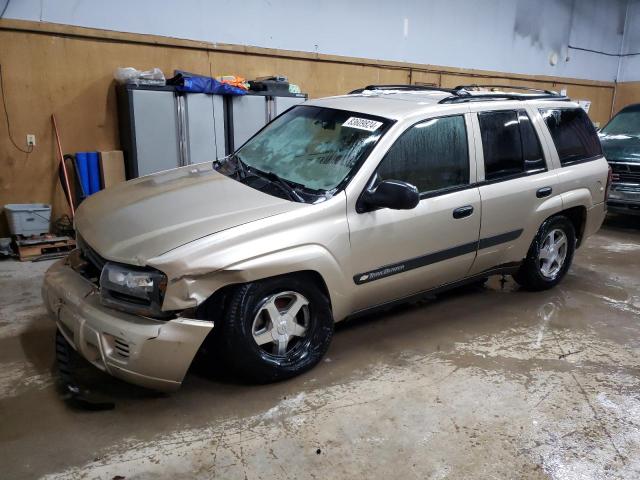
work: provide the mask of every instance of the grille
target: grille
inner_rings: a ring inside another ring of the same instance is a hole
[[[640,164],[626,163],[621,163],[611,162],[610,164],[612,168],[613,178],[614,182],[640,183]]]
[[[106,262],[106,260],[99,255],[78,235],[77,240],[77,244],[81,254],[82,259],[86,262],[80,272],[85,277],[98,286],[101,272]]]
[[[129,357],[130,352],[128,343],[124,340],[118,337],[114,337],[114,348],[117,353],[121,356],[127,358]]]
[[[83,241],[80,244],[80,248],[83,256],[87,261],[91,263],[96,270],[101,271],[107,261],[99,255],[88,245]]]

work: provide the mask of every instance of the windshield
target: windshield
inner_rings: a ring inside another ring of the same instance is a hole
[[[358,113],[310,106],[297,106],[277,118],[239,149],[235,154],[247,167],[263,172],[275,174],[283,180],[310,190],[319,191],[330,191],[338,187],[360,163],[365,158],[391,122],[386,119]]]
[[[633,135],[640,135],[640,105],[638,105],[624,110],[617,114],[602,130],[603,133],[610,135],[624,134]]]

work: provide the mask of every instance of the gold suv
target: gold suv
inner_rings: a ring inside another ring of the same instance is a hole
[[[347,95],[309,101],[284,112],[228,157],[210,163],[193,165],[138,178],[90,196],[82,205],[76,216],[79,249],[47,270],[43,290],[44,301],[66,341],[95,366],[121,379],[165,391],[178,388],[196,353],[205,345],[242,375],[260,383],[290,377],[313,367],[327,351],[335,322],[438,290],[484,279],[491,274],[511,274],[524,289],[540,290],[554,287],[568,271],[576,248],[600,227],[606,211],[609,171],[595,130],[582,108],[553,92],[501,88],[459,87],[451,90],[411,86],[370,86]]]

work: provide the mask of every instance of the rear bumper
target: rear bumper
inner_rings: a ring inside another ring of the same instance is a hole
[[[207,335],[213,327],[213,322],[181,318],[165,321],[157,320],[120,312],[101,305],[96,286],[69,267],[61,260],[50,267],[45,276],[42,292],[44,302],[60,331],[78,353],[98,368],[114,376],[131,383],[158,390],[169,391],[179,388],[194,357]]]
[[[617,213],[636,215],[640,215],[640,185],[632,184],[618,183],[614,182],[611,187],[609,195],[608,204],[609,211]]]
[[[592,206],[592,207],[587,210],[586,221],[585,227],[583,235],[583,239],[588,237],[596,233],[601,227],[603,223],[607,213],[608,208],[605,202],[601,202]]]

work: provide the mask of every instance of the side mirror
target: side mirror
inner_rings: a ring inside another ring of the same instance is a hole
[[[415,208],[421,199],[417,188],[409,183],[397,180],[384,180],[378,184],[375,188],[364,191],[360,199],[357,211],[360,213],[378,208],[388,208],[398,210],[407,210]]]

